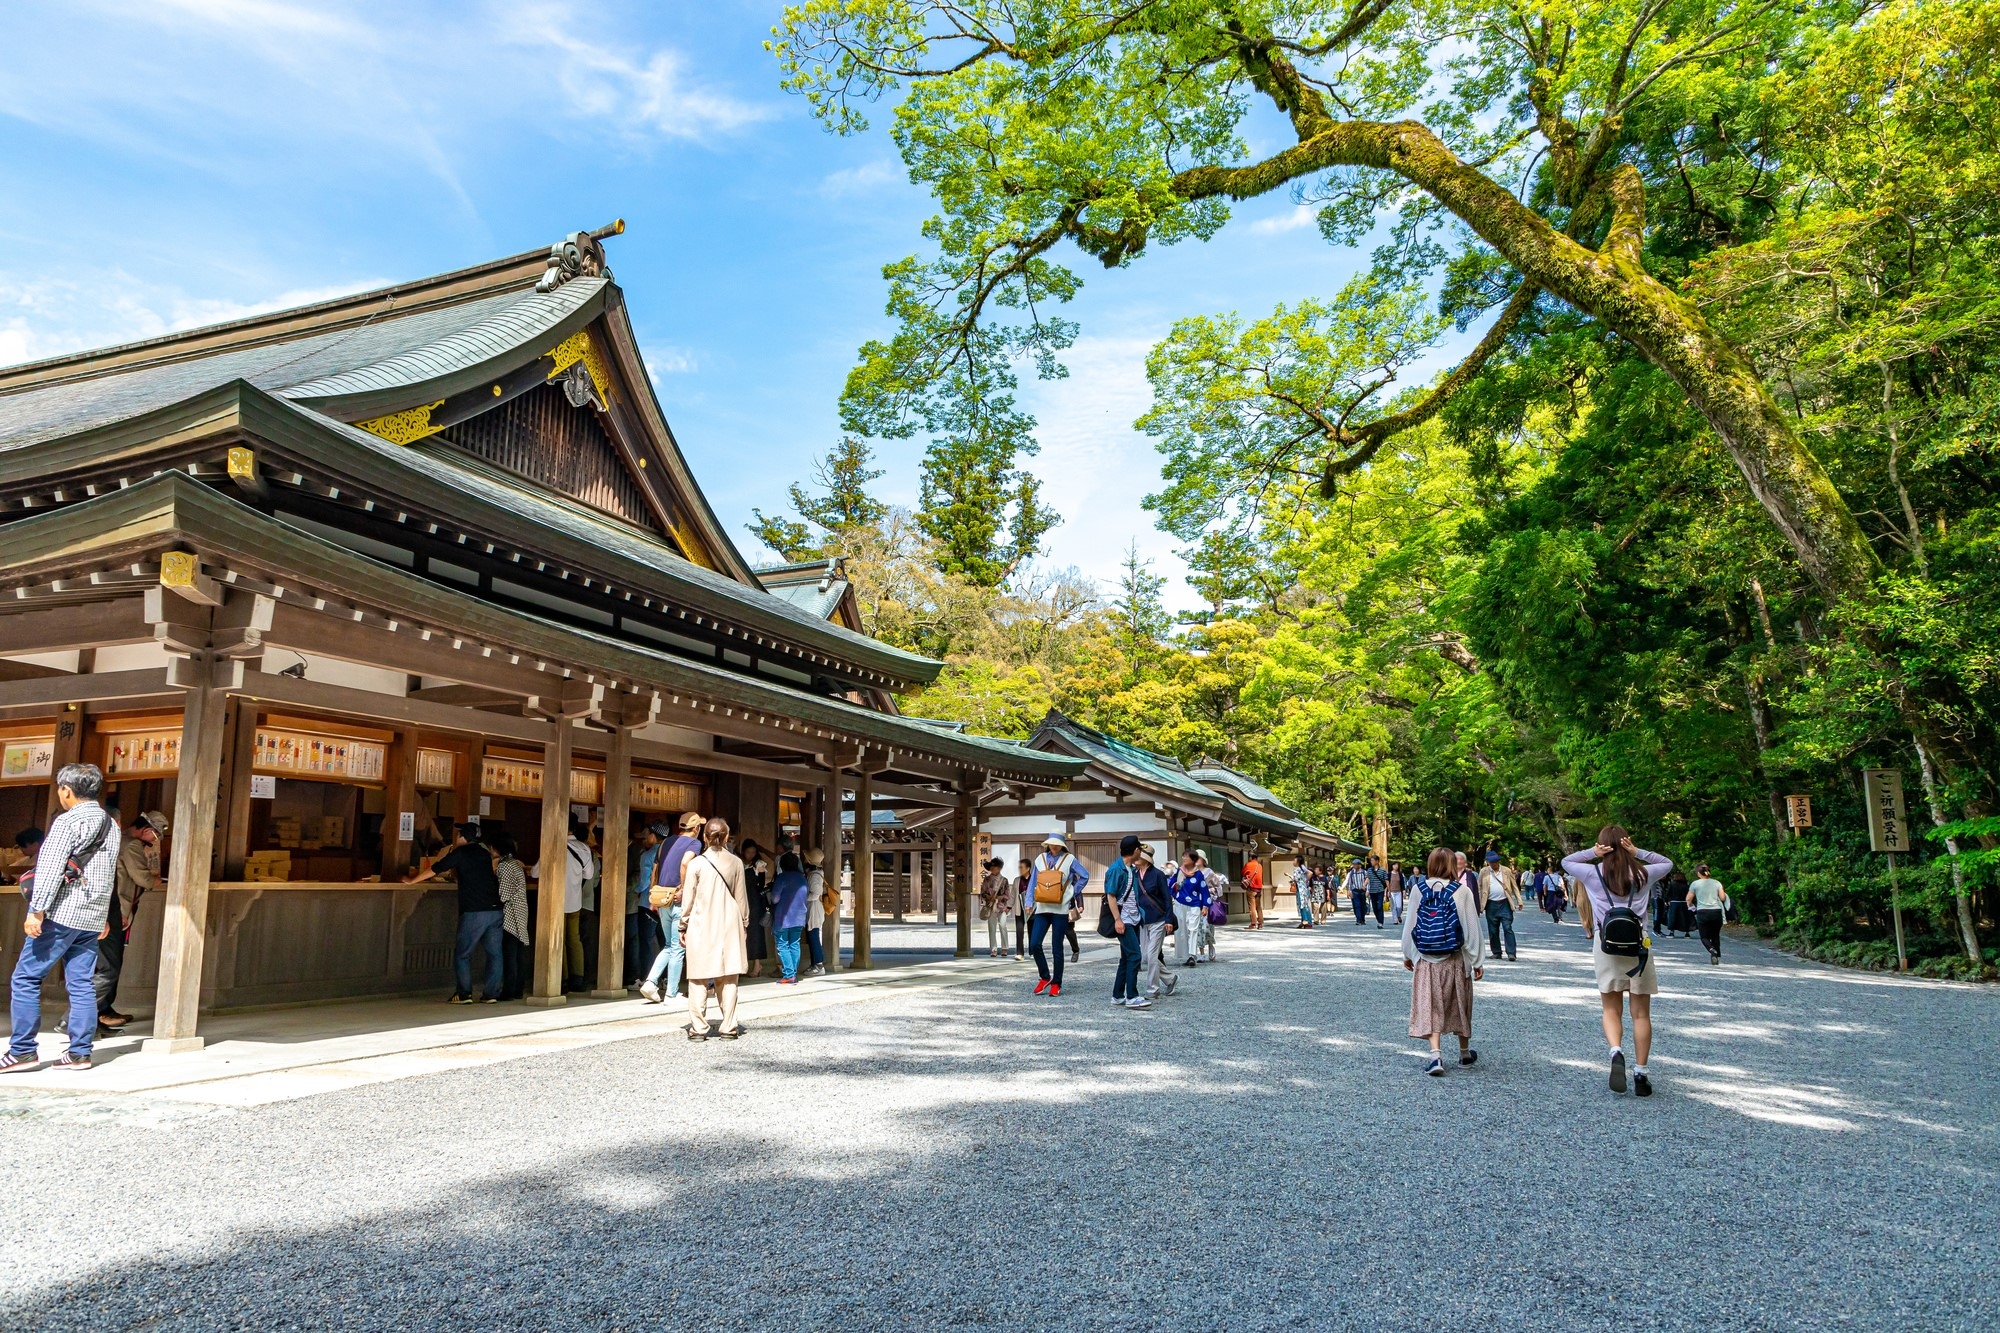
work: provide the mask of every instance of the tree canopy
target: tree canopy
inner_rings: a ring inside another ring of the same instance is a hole
[[[1331,294],[1305,288],[1270,313],[1187,311],[1147,359],[1163,482],[1146,504],[1187,547],[1205,616],[1139,645],[1128,606],[1102,615],[1109,650],[1055,670],[1043,685],[1147,744],[1242,763],[1313,817],[1335,825],[1386,807],[1405,847],[1491,837],[1561,851],[1613,816],[1680,853],[1731,866],[1765,914],[1823,942],[1880,935],[1884,881],[1864,850],[1855,769],[1879,762],[1914,772],[1943,853],[1919,874],[1942,945],[1976,967],[1994,896],[1996,557],[1994,174],[2000,4],[1831,0],[1808,6],[1699,0],[1614,0],[1589,6],[1481,0],[807,0],[789,7],[771,42],[788,84],[838,133],[859,132],[878,103],[912,178],[937,201],[919,253],[887,267],[893,335],[864,345],[841,404],[852,430],[987,439],[1025,458],[1035,424],[1014,405],[1018,374],[1062,375],[1080,259],[1114,271],[1226,227],[1233,202],[1283,191],[1314,208],[1330,245],[1372,248],[1360,275]],[[1423,384],[1407,380],[1452,330],[1484,329],[1461,363]],[[1807,838],[1783,826],[1783,793],[1817,792],[1828,821]]]

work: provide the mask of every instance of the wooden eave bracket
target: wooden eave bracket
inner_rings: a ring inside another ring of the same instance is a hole
[[[587,684],[576,680],[565,679],[551,682],[556,691],[550,694],[528,696],[524,709],[529,713],[558,721],[567,721],[592,715],[600,709],[605,693],[603,684]]]
[[[660,697],[655,691],[609,693],[602,696],[594,715],[597,721],[608,728],[635,729],[647,725],[657,716],[660,706]]]

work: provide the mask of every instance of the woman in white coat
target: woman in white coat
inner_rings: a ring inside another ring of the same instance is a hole
[[[678,929],[686,952],[690,1040],[701,1041],[709,1036],[706,1012],[709,987],[714,986],[723,1013],[717,1036],[734,1039],[741,1033],[735,1015],[738,979],[747,967],[747,931],[749,911],[743,862],[726,845],[731,831],[726,821],[711,817],[704,826],[702,851],[687,860]]]
[[[1424,873],[1406,886],[1403,940],[1405,967],[1414,974],[1409,1035],[1428,1039],[1431,1054],[1423,1072],[1436,1078],[1445,1075],[1440,1038],[1447,1032],[1458,1037],[1460,1066],[1472,1066],[1478,1058],[1470,1043],[1474,981],[1483,977],[1483,936],[1472,890],[1454,875],[1455,857],[1449,849],[1438,848],[1429,853]]]

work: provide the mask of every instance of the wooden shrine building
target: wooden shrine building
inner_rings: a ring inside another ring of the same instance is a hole
[[[982,798],[1062,786],[1084,763],[898,717],[893,696],[934,678],[940,664],[875,642],[814,603],[769,592],[713,515],[666,423],[601,244],[619,225],[539,250],[401,286],[0,372],[0,836],[50,818],[55,770],[82,759],[106,770],[109,805],[171,814],[165,893],[141,903],[125,965],[120,1004],[153,1015],[153,1052],[194,1048],[200,1010],[443,988],[449,982],[455,909],[449,887],[401,885],[436,820],[480,818],[514,833],[526,863],[560,844],[573,814],[606,829],[595,987],[622,994],[626,833],[639,819],[697,809],[768,845],[788,826],[810,845],[837,847],[845,792],[867,831],[874,789],[917,795],[948,814],[960,953],[968,955],[971,822]],[[562,1002],[562,913],[539,912],[530,1002]],[[853,961],[868,966],[872,856],[855,857]],[[0,909],[1,962],[19,948],[18,897]]]
[[[1235,770],[1216,764],[1190,766],[1083,725],[1052,709],[1024,747],[1033,753],[1081,760],[1085,770],[1067,789],[993,791],[982,808],[979,826],[1011,871],[1017,858],[1032,855],[1049,831],[1063,832],[1098,884],[1122,837],[1133,833],[1154,845],[1161,865],[1196,846],[1231,880],[1231,911],[1242,910],[1241,879],[1245,860],[1254,857],[1263,862],[1268,890],[1272,887],[1273,855],[1323,865],[1343,851],[1365,853],[1365,848],[1312,827],[1270,791]]]

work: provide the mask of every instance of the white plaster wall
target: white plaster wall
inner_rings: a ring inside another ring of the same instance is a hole
[[[705,733],[681,727],[654,722],[633,730],[634,738],[689,748],[705,750],[714,748],[714,738]]]
[[[155,641],[100,647],[96,653],[94,671],[100,673],[165,668],[170,656],[164,647]]]
[[[1029,816],[1006,816],[982,819],[980,826],[982,830],[993,834],[997,840],[1001,835],[1028,835],[1032,837],[1044,836],[1051,831],[1061,831],[1061,821],[1046,814]]]
[[[261,669],[265,674],[278,674],[304,658],[306,663],[306,680],[399,697],[407,696],[407,673],[303,653],[287,648],[274,648],[263,654]]]
[[[1149,813],[1111,813],[1086,815],[1075,820],[1075,832],[1079,835],[1087,835],[1109,833],[1149,833],[1158,831],[1161,827],[1161,820]]]
[[[75,672],[78,664],[78,653],[75,649],[54,652],[30,654],[7,654],[4,659],[31,665],[46,667],[66,672]]]

